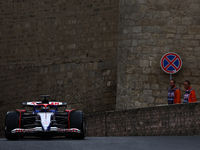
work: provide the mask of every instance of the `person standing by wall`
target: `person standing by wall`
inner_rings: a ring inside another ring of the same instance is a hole
[[[184,96],[183,103],[190,103],[198,101],[196,100],[196,96],[195,92],[192,88],[191,86],[190,88],[190,81],[186,80],[185,79],[184,85],[185,91],[186,89]]]
[[[168,90],[168,104],[174,104],[181,103],[181,92],[179,88],[177,88],[175,84],[176,84],[175,80],[173,79],[171,79],[170,82],[170,88]]]

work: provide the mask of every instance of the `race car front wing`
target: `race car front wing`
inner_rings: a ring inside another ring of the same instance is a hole
[[[64,132],[69,133],[78,133],[82,132],[80,130],[76,128],[64,129],[55,127],[51,127],[49,131],[45,131],[41,128],[43,127],[37,127],[28,129],[17,128],[12,130],[11,133],[27,133],[42,132],[60,132],[64,133],[62,132],[66,133]]]

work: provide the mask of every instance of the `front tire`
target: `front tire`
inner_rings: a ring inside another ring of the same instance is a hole
[[[5,135],[6,139],[11,140],[17,140],[19,139],[19,135],[14,133],[11,133],[12,130],[19,127],[19,116],[20,116],[18,112],[12,111],[10,112],[8,112],[5,119]]]
[[[82,131],[81,132],[81,133],[72,134],[72,138],[75,139],[83,139],[85,138],[86,128],[86,122],[84,118],[83,113],[82,111],[72,111],[70,115],[70,128],[76,128]]]

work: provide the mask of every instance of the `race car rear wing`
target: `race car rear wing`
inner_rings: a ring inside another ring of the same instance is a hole
[[[24,102],[22,103],[23,107],[32,107],[37,105],[44,104],[40,101],[37,101],[33,102]],[[66,108],[67,104],[68,103],[62,102],[50,102],[52,101],[48,102],[47,106],[48,105],[53,105],[59,107],[65,106]],[[45,102],[45,104],[46,104],[46,103]]]

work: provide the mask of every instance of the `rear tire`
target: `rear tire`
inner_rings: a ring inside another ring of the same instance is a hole
[[[18,113],[14,111],[10,111],[12,112],[8,112],[5,119],[5,135],[6,139],[11,140],[17,140],[19,139],[19,135],[14,133],[11,133],[12,130],[19,127],[19,115],[20,117],[19,113]]]
[[[72,138],[75,139],[83,139],[85,138],[86,128],[86,122],[83,115],[82,111],[72,111],[70,115],[70,128],[76,128],[82,131],[80,132],[82,133],[78,133],[72,134]]]

